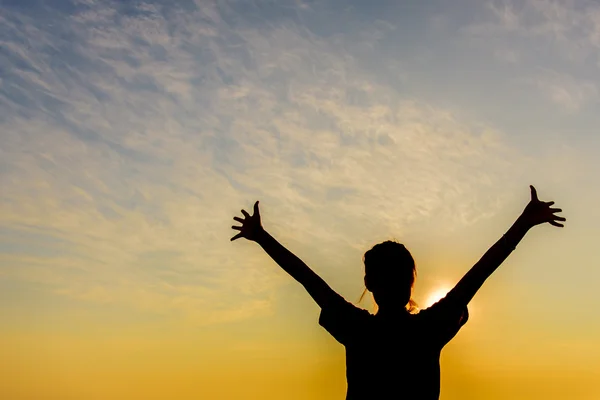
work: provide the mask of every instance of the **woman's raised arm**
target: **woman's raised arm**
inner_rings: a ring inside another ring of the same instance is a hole
[[[261,225],[260,214],[258,206],[259,202],[254,203],[254,212],[251,217],[245,210],[240,210],[245,218],[234,217],[234,219],[242,224],[242,226],[232,226],[232,228],[241,232],[230,239],[232,241],[242,237],[257,242],[279,266],[296,280],[305,288],[318,305],[322,308],[334,302],[342,299],[340,295],[330,288],[326,282],[314,272],[300,259],[282,245],[266,231]]]
[[[536,189],[530,185],[531,195],[531,199],[520,216],[510,228],[482,257],[464,276],[448,294],[446,297],[451,298],[459,304],[463,305],[467,305],[486,280],[502,263],[515,248],[529,230],[534,226],[545,223],[558,227],[563,227],[564,218],[553,214],[563,211],[558,208],[551,208],[554,202],[543,202],[538,199]]]

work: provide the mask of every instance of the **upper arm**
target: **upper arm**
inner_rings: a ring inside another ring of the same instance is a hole
[[[442,347],[451,340],[468,320],[469,315],[467,306],[453,297],[447,296],[425,310],[421,311],[426,321],[429,332],[429,336],[435,341],[438,346]]]
[[[474,296],[479,290],[485,281],[495,269],[480,260],[465,274],[452,290],[449,291],[446,298],[453,303],[463,307],[467,306]]]
[[[298,278],[298,281],[302,284],[309,294],[322,309],[334,306],[345,300],[336,292],[319,276],[307,267],[306,271],[308,276]]]
[[[475,265],[468,271],[451,292],[451,296],[455,298],[466,306],[485,282],[505,260],[524,236],[529,228],[518,219],[504,235],[490,247]]]
[[[326,282],[304,263],[301,259],[291,252],[269,234],[264,230],[257,242],[281,268],[302,285],[321,308],[326,306],[337,299],[338,295]]]

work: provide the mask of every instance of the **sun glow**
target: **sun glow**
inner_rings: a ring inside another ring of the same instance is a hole
[[[430,292],[426,299],[424,306],[428,307],[432,305],[441,299],[446,296],[446,295],[450,290],[450,288],[446,286],[442,286],[434,289]]]

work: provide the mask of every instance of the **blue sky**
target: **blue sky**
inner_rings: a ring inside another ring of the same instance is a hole
[[[343,353],[317,324],[318,306],[255,245],[244,241],[231,242],[233,217],[260,199],[264,226],[350,301],[357,301],[363,289],[362,255],[374,244],[393,237],[406,244],[417,260],[416,300],[424,307],[432,293],[453,285],[491,244],[503,234],[529,200],[529,183],[537,186],[540,197],[563,207],[568,226],[561,230],[546,226],[534,229],[471,303],[471,320],[442,357],[442,398],[528,399],[543,395],[574,399],[596,398],[600,355],[598,318],[600,163],[600,4],[594,1],[207,1],[0,1],[0,317],[3,323],[0,370],[15,376],[0,385],[0,392],[13,399],[40,397],[37,391],[63,398],[172,398],[168,388],[178,387],[192,398],[245,398],[256,392],[264,398],[330,399],[344,392]],[[220,385],[234,374],[245,385]]]
[[[313,262],[345,295],[358,297],[361,287],[360,256],[372,243],[390,237],[411,238],[421,254],[432,248],[470,252],[472,262],[507,228],[528,199],[528,183],[537,184],[541,196],[561,201],[575,220],[568,249],[599,260],[593,251],[581,253],[581,247],[598,237],[597,187],[598,155],[600,39],[600,5],[590,1],[383,2],[233,1],[223,2],[4,1],[1,5],[0,52],[0,181],[0,275],[5,284],[41,288],[34,297],[52,294],[84,304],[110,304],[138,313],[176,314],[207,325],[272,315],[282,295],[277,291],[289,284],[255,247],[229,243],[231,217],[261,199],[266,227]],[[578,276],[591,286],[600,275],[587,269]],[[584,301],[584,294],[569,288],[568,297]],[[558,288],[564,275],[554,274],[550,286]],[[556,232],[539,234],[558,244]],[[536,285],[533,271],[526,284]],[[350,262],[353,273],[344,273]]]

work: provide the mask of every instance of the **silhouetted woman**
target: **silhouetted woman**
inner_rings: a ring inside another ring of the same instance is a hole
[[[258,202],[254,203],[254,213],[251,217],[245,210],[240,210],[245,218],[233,217],[243,225],[231,227],[240,232],[230,240],[242,237],[258,243],[280,266],[303,286],[321,308],[319,323],[339,342],[346,347],[347,400],[374,400],[385,399],[438,400],[440,391],[440,372],[439,359],[442,348],[453,338],[468,319],[467,305],[485,281],[509,255],[531,227],[545,223],[560,227],[565,218],[554,215],[562,209],[550,207],[555,203],[538,201],[536,189],[531,185],[531,200],[509,230],[494,244],[445,297],[430,307],[416,312],[411,296],[415,278],[415,263],[410,253],[402,244],[390,241],[377,244],[364,255],[365,274],[364,281],[367,289],[372,293],[379,311],[374,315],[349,303],[332,289],[303,262],[274,239],[261,225]]]

